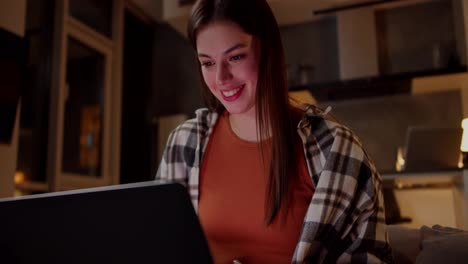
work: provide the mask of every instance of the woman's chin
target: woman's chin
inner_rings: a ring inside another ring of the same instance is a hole
[[[255,109],[252,107],[235,107],[231,105],[224,104],[224,106],[227,112],[229,112],[229,114],[236,115],[251,115],[251,114],[255,115]]]

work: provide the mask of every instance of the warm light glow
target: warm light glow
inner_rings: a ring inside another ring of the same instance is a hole
[[[397,150],[397,157],[396,161],[395,168],[397,172],[403,171],[405,166],[404,149],[402,147],[398,147]]]
[[[460,168],[460,169],[464,167],[463,154],[464,153],[460,152],[458,164],[458,168]]]
[[[465,118],[462,122],[463,133],[462,140],[460,148],[462,152],[468,152],[468,118]]]
[[[14,179],[14,183],[16,184],[20,184],[24,182],[25,180],[25,174],[21,171],[17,171],[15,174]]]

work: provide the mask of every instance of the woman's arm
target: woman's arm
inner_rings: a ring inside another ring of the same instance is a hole
[[[195,120],[188,120],[179,126],[170,133],[155,179],[158,180],[165,180],[182,183],[182,184],[187,185],[188,177],[190,170],[193,166],[197,140],[196,124]]]
[[[394,263],[387,237],[380,176],[360,143],[351,130],[333,121],[316,119],[311,121],[312,134],[307,137],[306,146],[313,179],[315,184],[315,191],[307,213],[299,244],[296,250],[293,262],[304,263]]]

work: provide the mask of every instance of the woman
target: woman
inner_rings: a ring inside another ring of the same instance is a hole
[[[204,97],[208,108],[197,110],[195,119],[189,120],[174,130],[170,136],[156,178],[177,181],[187,185],[216,263],[231,263],[235,260],[244,263],[340,263],[357,262],[370,263],[393,262],[386,235],[380,177],[358,140],[348,128],[328,118],[327,112],[310,105],[301,110],[294,107],[288,101],[285,63],[279,30],[275,18],[265,0],[198,0],[193,8],[188,26],[188,36],[198,56]]]

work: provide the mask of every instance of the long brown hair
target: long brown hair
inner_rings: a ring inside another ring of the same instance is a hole
[[[219,20],[226,20],[236,23],[247,33],[253,36],[255,40],[259,42],[260,50],[259,74],[257,83],[256,104],[257,129],[259,138],[264,139],[271,135],[272,139],[272,157],[267,185],[265,208],[265,221],[268,225],[272,223],[281,207],[284,207],[283,213],[287,211],[289,202],[289,175],[296,175],[297,170],[295,165],[296,155],[293,145],[294,128],[292,122],[291,112],[288,101],[286,67],[280,33],[276,20],[266,0],[198,0],[194,6],[188,24],[188,37],[196,51],[196,43],[197,31],[203,26],[211,22]],[[205,102],[210,109],[219,113],[224,112],[224,107],[209,90],[202,78],[202,91]],[[265,143],[261,139],[260,144],[262,157],[264,157]]]

